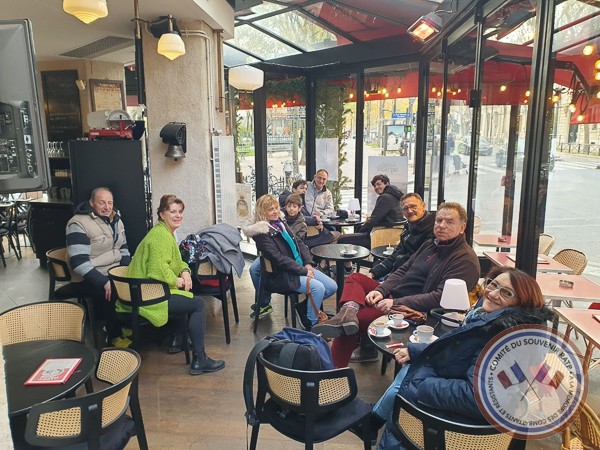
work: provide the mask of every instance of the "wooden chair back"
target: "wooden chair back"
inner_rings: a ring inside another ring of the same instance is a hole
[[[563,249],[556,253],[553,257],[554,260],[572,269],[574,275],[579,275],[583,272],[587,265],[588,260],[586,255],[582,252],[574,249]]]

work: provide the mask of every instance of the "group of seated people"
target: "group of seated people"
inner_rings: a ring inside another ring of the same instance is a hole
[[[149,278],[165,282],[169,285],[171,296],[166,302],[140,308],[140,315],[157,327],[165,326],[170,318],[174,326],[174,337],[168,352],[177,353],[183,350],[183,337],[178,332],[177,320],[184,314],[189,314],[188,330],[192,345],[193,356],[189,374],[196,375],[221,370],[225,365],[224,361],[212,359],[206,355],[204,342],[205,326],[205,313],[203,300],[192,295],[192,282],[190,268],[182,259],[174,234],[182,224],[185,205],[182,200],[173,195],[165,195],[161,198],[157,213],[158,221],[139,244],[133,258],[130,257],[123,224],[118,211],[114,209],[112,192],[107,187],[100,187],[93,190],[89,201],[77,206],[74,217],[67,223],[66,238],[69,263],[74,273],[83,279],[77,285],[82,294],[91,297],[100,317],[107,320],[107,333],[108,341],[120,346],[127,346],[126,338],[120,338],[113,312],[129,312],[128,307],[119,302],[114,303],[108,272],[111,267],[128,264],[127,276],[134,278]]]
[[[403,212],[407,222],[399,243],[392,254],[371,269],[367,275],[359,273],[349,275],[344,285],[339,312],[329,320],[321,322],[308,310],[312,332],[334,339],[331,348],[335,367],[347,367],[359,342],[365,343],[368,326],[376,318],[394,311],[395,307],[404,306],[426,313],[439,306],[445,281],[454,278],[464,280],[469,290],[475,289],[479,279],[480,267],[477,256],[465,239],[467,213],[462,205],[452,202],[441,203],[436,213],[428,212],[419,194],[410,193],[401,197],[399,208]],[[459,415],[467,420],[485,422],[474,397],[473,377],[477,356],[492,337],[508,327],[527,324],[543,324],[552,319],[552,312],[544,306],[541,291],[534,278],[516,268],[497,267],[488,274],[481,297],[467,313],[463,325],[430,344],[408,343],[394,352],[396,362],[402,367],[391,385],[372,409],[371,430],[375,436],[382,425],[389,424],[377,448],[384,449],[403,449],[391,432],[391,418],[394,400],[398,393],[412,403],[436,410],[439,415],[456,419]],[[313,296],[319,308],[324,299],[335,292],[335,283],[315,269],[307,248],[281,217],[278,202],[270,196],[262,196],[257,203],[255,223],[244,229],[246,234],[253,237],[260,252],[273,263],[273,272],[267,275],[267,289],[272,292],[296,291],[306,292],[307,280],[313,278]]]

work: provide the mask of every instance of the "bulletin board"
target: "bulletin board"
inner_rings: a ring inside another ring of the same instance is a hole
[[[91,97],[92,111],[107,110],[113,110],[118,109],[125,110],[126,106],[125,104],[124,85],[123,81],[117,80],[102,80],[90,79],[89,82]]]

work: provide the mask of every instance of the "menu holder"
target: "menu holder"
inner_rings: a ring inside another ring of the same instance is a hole
[[[46,359],[24,384],[27,385],[38,385],[61,384],[65,383],[70,377],[82,361],[82,358],[59,358],[55,359]]]

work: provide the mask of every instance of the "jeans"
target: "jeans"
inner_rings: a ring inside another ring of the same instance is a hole
[[[337,292],[337,285],[335,281],[320,271],[314,270],[314,278],[311,279],[310,285],[310,289],[316,308],[320,309],[324,299],[328,298]],[[304,276],[300,276],[300,286],[294,291],[304,294],[307,292],[307,281],[308,277]],[[307,316],[310,321],[314,325],[319,321],[311,305],[307,304]]]
[[[409,365],[404,365],[388,388],[373,408],[373,412],[382,419],[386,419],[386,426],[383,435],[377,447],[378,450],[382,449],[389,450],[403,450],[404,448],[392,433],[392,415],[394,402],[397,394],[409,368]]]
[[[259,287],[260,273],[260,258],[256,258],[250,267],[249,272],[256,292],[258,292]],[[258,300],[259,308],[269,304],[271,301],[271,294],[267,291],[264,298]]]

